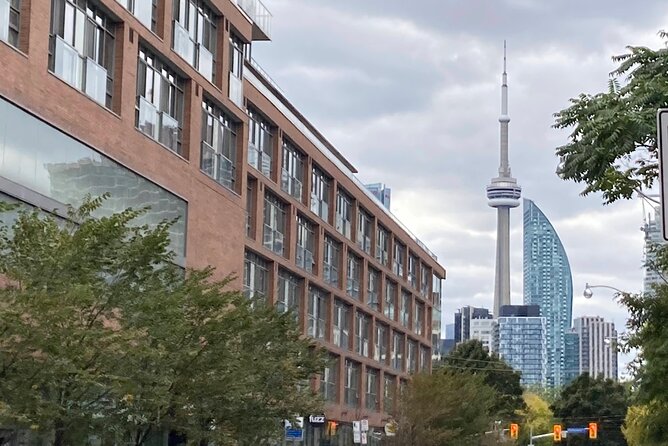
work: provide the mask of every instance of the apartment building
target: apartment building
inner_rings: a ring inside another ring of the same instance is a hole
[[[441,284],[446,272],[435,256],[357,180],[355,167],[292,105],[278,87],[250,56],[253,42],[271,39],[271,14],[259,0],[0,0],[0,198],[58,213],[68,204],[77,205],[88,194],[112,193],[100,212],[109,213],[129,207],[152,206],[141,223],[156,224],[166,218],[180,218],[171,231],[171,246],[180,265],[196,268],[213,265],[220,276],[232,273],[239,277],[236,285],[251,296],[265,299],[282,311],[293,311],[302,329],[329,351],[333,363],[313,383],[328,402],[324,418],[340,424],[330,444],[349,444],[352,440],[351,421],[367,418],[372,429],[381,430],[391,417],[398,393],[412,373],[430,369],[440,338]],[[317,444],[326,434],[319,414],[305,414],[306,444]]]

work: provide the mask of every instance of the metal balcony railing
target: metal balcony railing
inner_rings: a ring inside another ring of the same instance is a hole
[[[236,0],[237,3],[250,18],[253,22],[253,40],[271,40],[271,29],[272,15],[261,0]]]

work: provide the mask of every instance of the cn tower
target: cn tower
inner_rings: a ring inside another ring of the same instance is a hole
[[[518,207],[521,194],[521,188],[512,176],[509,164],[508,149],[508,131],[510,119],[508,112],[508,91],[506,65],[506,44],[504,40],[504,56],[502,80],[502,95],[501,114],[499,118],[500,128],[500,164],[497,177],[493,178],[487,188],[488,205],[497,209],[497,234],[494,303],[493,311],[495,319],[499,317],[501,306],[510,304],[510,209]]]

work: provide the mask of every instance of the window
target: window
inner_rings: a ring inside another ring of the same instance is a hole
[[[339,357],[330,357],[330,363],[325,368],[320,380],[320,391],[322,396],[325,401],[333,402],[337,401],[339,366]]]
[[[346,290],[348,295],[355,298],[359,298],[360,292],[361,268],[361,259],[356,256],[352,254],[348,254],[347,271],[347,279]]]
[[[369,346],[371,331],[371,318],[363,313],[358,311],[356,314],[355,341],[355,352],[360,355],[368,357],[370,356]]]
[[[136,125],[138,129],[174,152],[182,154],[181,143],[181,135],[183,119],[183,109],[184,97],[183,88],[184,82],[179,76],[154,55],[140,46],[138,67],[137,84]]]
[[[402,290],[401,297],[401,303],[399,317],[399,322],[405,327],[409,327],[410,325],[411,308],[412,304],[412,299],[411,295],[404,290]]]
[[[255,111],[251,109],[248,110],[249,122],[249,128],[248,161],[251,166],[262,172],[265,176],[270,177],[272,168],[272,151],[273,141],[272,128],[271,124]]]
[[[329,236],[325,236],[324,253],[324,265],[323,272],[325,282],[326,282],[334,286],[338,286],[340,259],[340,252],[341,248],[339,243]]]
[[[416,302],[414,315],[413,328],[414,332],[418,335],[422,335],[424,327],[424,316],[425,308],[423,304]]]
[[[420,290],[423,297],[428,298],[429,296],[429,292],[430,282],[429,284],[430,271],[426,264],[422,263],[420,268],[421,282]]]
[[[243,70],[245,49],[246,45],[238,36],[231,32],[229,40],[229,55],[230,59],[229,66],[229,89],[228,96],[238,107],[243,108]]]
[[[337,193],[336,212],[336,221],[335,223],[337,231],[349,239],[351,239],[352,217],[352,200],[346,193],[339,189]]]
[[[434,274],[432,278],[432,302],[434,307],[440,309],[441,307],[441,278]]]
[[[307,335],[317,339],[324,339],[326,327],[327,301],[327,296],[325,292],[317,288],[311,286],[309,289],[308,306],[307,329]]]
[[[52,5],[49,68],[53,73],[73,87],[81,91],[100,104],[108,108],[112,107],[114,52],[115,40],[114,31],[115,25],[95,4],[87,0],[53,0]]]
[[[278,290],[276,304],[277,311],[281,313],[291,311],[295,314],[295,319],[299,320],[299,315],[301,282],[300,278],[283,269],[280,269],[278,275]]]
[[[255,227],[254,222],[256,214],[255,211],[256,196],[257,184],[256,180],[248,178],[247,184],[246,197],[246,235],[251,238],[255,239],[254,232]]]
[[[243,290],[250,299],[262,300],[266,301],[268,290],[268,262],[263,259],[254,253],[247,252],[245,253],[244,276],[244,281]]]
[[[415,256],[411,254],[408,258],[408,282],[413,288],[417,288],[417,266],[419,261]]]
[[[407,359],[407,364],[408,372],[412,374],[417,371],[417,361],[418,347],[416,341],[408,340]]]
[[[134,15],[145,26],[155,32],[156,30],[156,26],[157,0],[118,0],[118,2]]]
[[[264,228],[263,245],[268,249],[279,255],[284,255],[284,242],[286,226],[286,216],[285,205],[273,195],[268,193],[265,195],[264,210]]]
[[[406,247],[402,243],[395,239],[394,249],[393,266],[393,271],[397,276],[403,277],[404,273],[404,264],[406,253]]]
[[[393,331],[392,336],[392,342],[391,365],[395,370],[403,370],[404,342],[404,335],[400,333]]]
[[[394,282],[386,281],[385,293],[384,302],[384,306],[383,310],[385,316],[392,320],[395,320],[395,314],[397,291],[397,286]]]
[[[4,41],[17,48],[19,47],[20,9],[20,0],[0,0],[0,40]]]
[[[302,188],[304,172],[304,157],[302,153],[298,151],[294,145],[287,141],[283,141],[283,163],[281,173],[281,189],[300,201],[302,201]]]
[[[312,170],[311,198],[310,209],[325,221],[329,221],[329,209],[330,197],[331,179],[324,174],[320,169],[314,166]]]
[[[174,18],[173,49],[208,80],[213,82],[216,54],[216,17],[212,10],[201,0],[174,0]]]
[[[376,260],[385,266],[388,266],[389,256],[389,234],[387,230],[380,226],[379,225],[377,229],[376,246],[376,253],[375,251]]]
[[[357,407],[359,404],[359,395],[360,373],[360,365],[357,363],[346,359],[345,364],[345,380],[344,384],[345,396],[345,404],[352,407]]]
[[[386,363],[387,358],[388,342],[387,336],[389,332],[389,330],[387,326],[383,324],[377,323],[375,329],[374,360],[379,362]]]
[[[237,146],[236,137],[236,125],[228,115],[219,108],[208,101],[203,101],[201,157],[201,169],[209,176],[219,183],[235,191],[236,175]]]
[[[345,350],[349,349],[350,318],[350,307],[344,303],[337,300],[335,303],[333,319],[333,337],[332,342],[339,347]]]
[[[315,237],[313,224],[299,214],[297,218],[296,265],[309,272],[313,272],[314,260],[314,251]]]
[[[421,371],[428,371],[429,363],[430,352],[429,349],[423,346],[420,346],[420,350],[419,369]]]
[[[365,397],[366,403],[366,408],[373,410],[378,410],[379,406],[378,394],[379,378],[379,371],[374,369],[367,369],[366,384],[366,393]]]
[[[386,374],[384,376],[384,389],[383,393],[384,403],[384,410],[386,413],[390,413],[394,411],[394,405],[396,390],[396,377]]]
[[[380,273],[376,270],[372,268],[368,268],[367,293],[367,303],[369,307],[377,311],[379,310],[380,306],[379,296],[380,288]]]
[[[357,242],[358,246],[368,254],[371,254],[371,245],[372,223],[372,217],[365,211],[359,208],[358,213]]]

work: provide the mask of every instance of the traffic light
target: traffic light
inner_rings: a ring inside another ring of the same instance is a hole
[[[553,427],[553,438],[554,442],[561,442],[562,438],[562,426],[557,424],[556,423]]]
[[[595,422],[590,422],[588,425],[588,435],[589,439],[597,439],[597,423]]]
[[[511,423],[509,428],[510,434],[511,439],[518,439],[519,433],[519,425],[515,423]]]
[[[327,435],[331,436],[335,436],[336,435],[337,427],[337,422],[332,421],[328,421],[327,423],[327,427],[326,431]]]

